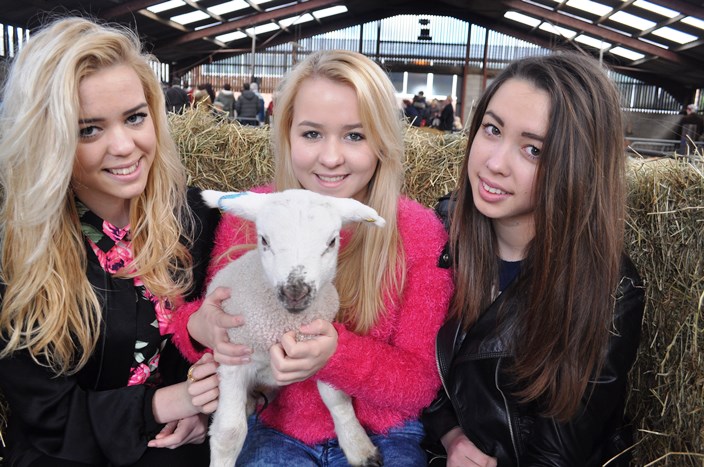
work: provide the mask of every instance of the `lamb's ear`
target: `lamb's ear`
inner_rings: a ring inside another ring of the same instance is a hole
[[[343,223],[354,222],[359,222],[370,223],[378,227],[383,227],[387,222],[372,208],[360,202],[350,198],[333,198],[331,201],[340,214]]]
[[[266,194],[250,192],[223,192],[211,190],[203,190],[201,195],[205,203],[211,207],[216,207],[222,210],[230,212],[245,219],[254,221],[261,205],[265,200]]]

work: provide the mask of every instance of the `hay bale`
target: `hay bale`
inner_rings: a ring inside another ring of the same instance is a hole
[[[629,190],[626,241],[627,248],[645,282],[647,299],[638,358],[631,376],[632,388],[628,403],[628,411],[638,430],[638,442],[634,452],[636,466],[663,461],[669,465],[702,465],[704,457],[704,320],[701,316],[704,293],[704,182],[702,166],[679,160],[662,160],[634,162],[629,169]]]
[[[644,317],[642,341],[632,376],[632,389],[629,395],[627,411],[638,431],[634,453],[635,465],[651,465],[663,461],[672,465],[701,465],[704,458],[704,382],[703,341],[704,318],[700,319],[704,298],[704,181],[702,175],[703,163],[667,159],[659,161],[635,162],[628,167],[629,194],[625,245],[645,281],[647,302]],[[268,127],[242,127],[236,124],[217,125],[207,113],[188,114],[171,117],[171,124],[192,184],[206,188],[225,190],[242,190],[269,182],[273,174],[273,164],[268,139]],[[412,198],[429,207],[434,207],[436,200],[456,186],[468,139],[462,134],[442,134],[408,126],[405,135],[406,154],[404,191]]]
[[[273,160],[271,156],[268,127],[243,126],[238,123],[228,123],[217,120],[212,114],[205,110],[190,110],[181,115],[170,114],[169,119],[171,130],[189,175],[189,184],[198,187],[223,191],[244,191],[250,188],[270,182],[273,176]]]
[[[457,186],[459,173],[467,144],[467,138],[461,133],[447,133],[426,131],[412,126],[408,126],[405,135],[405,159],[404,164],[405,174],[403,191],[410,197],[424,205],[433,208],[437,202],[438,198],[453,190]]]

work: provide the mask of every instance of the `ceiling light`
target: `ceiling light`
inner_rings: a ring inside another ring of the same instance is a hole
[[[576,41],[589,46],[599,49],[603,50],[609,48],[612,44],[603,41],[603,40],[584,35],[583,34],[576,37],[575,40]]]
[[[664,16],[668,18],[672,18],[679,15],[680,13],[676,11],[649,2],[644,0],[637,0],[634,4],[634,6],[638,7],[657,14]]]
[[[622,11],[618,11],[609,17],[611,20],[642,31],[650,29],[656,25],[656,23],[626,12]]]
[[[158,13],[179,7],[186,4],[181,0],[170,0],[165,2],[154,5],[146,8],[153,13]]]
[[[208,8],[208,11],[216,15],[221,15],[229,13],[235,11],[248,8],[250,5],[243,0],[233,0],[228,2],[213,6]]]
[[[246,29],[245,32],[250,35],[256,35],[265,33],[280,29],[276,23],[268,23],[260,25],[255,27]]]
[[[704,21],[701,20],[697,18],[693,17],[690,16],[683,19],[680,21],[691,26],[693,26],[704,30]]]
[[[598,16],[603,16],[607,14],[612,11],[611,7],[589,0],[568,0],[566,5],[586,12],[594,14]]]
[[[660,48],[668,50],[667,49],[669,48],[667,46],[661,43],[652,40],[645,37],[640,37],[639,40],[644,43],[653,45]]]
[[[222,24],[221,22],[217,21],[214,22],[200,26],[194,28],[196,31],[209,28]]]
[[[214,38],[217,40],[225,43],[243,38],[248,36],[246,34],[240,31],[237,31],[233,32],[217,36]]]
[[[697,39],[697,37],[680,31],[673,28],[668,27],[664,27],[653,31],[652,33],[655,35],[680,44],[685,44],[693,41]]]
[[[191,23],[205,19],[210,17],[208,14],[200,10],[196,10],[189,13],[184,14],[175,16],[170,18],[173,21],[182,25]]]
[[[609,50],[609,52],[615,55],[621,56],[630,60],[637,60],[641,59],[645,57],[645,55],[622,47],[618,46]]]
[[[279,24],[281,24],[282,28],[287,28],[292,25],[296,25],[315,20],[310,14],[306,13],[305,15],[299,16],[290,17],[279,20]]]
[[[561,37],[573,38],[576,34],[576,32],[547,22],[543,22],[540,26],[539,29]]]
[[[345,13],[349,10],[344,6],[334,6],[332,7],[312,12],[313,16],[319,19],[322,18],[327,17],[338,14]]]
[[[541,20],[532,17],[513,11],[505,12],[504,17],[511,20],[533,27],[538,26],[541,22]]]

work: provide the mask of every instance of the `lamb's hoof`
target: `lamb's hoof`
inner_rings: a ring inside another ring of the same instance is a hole
[[[383,460],[381,454],[377,451],[374,455],[366,459],[361,465],[363,467],[383,467]]]

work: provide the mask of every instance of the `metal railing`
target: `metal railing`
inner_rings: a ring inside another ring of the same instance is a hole
[[[704,154],[704,141],[693,141],[689,140],[685,146],[679,140],[644,138],[635,138],[627,137],[628,146],[627,151],[647,157],[670,157],[688,155],[696,151],[700,154]]]

